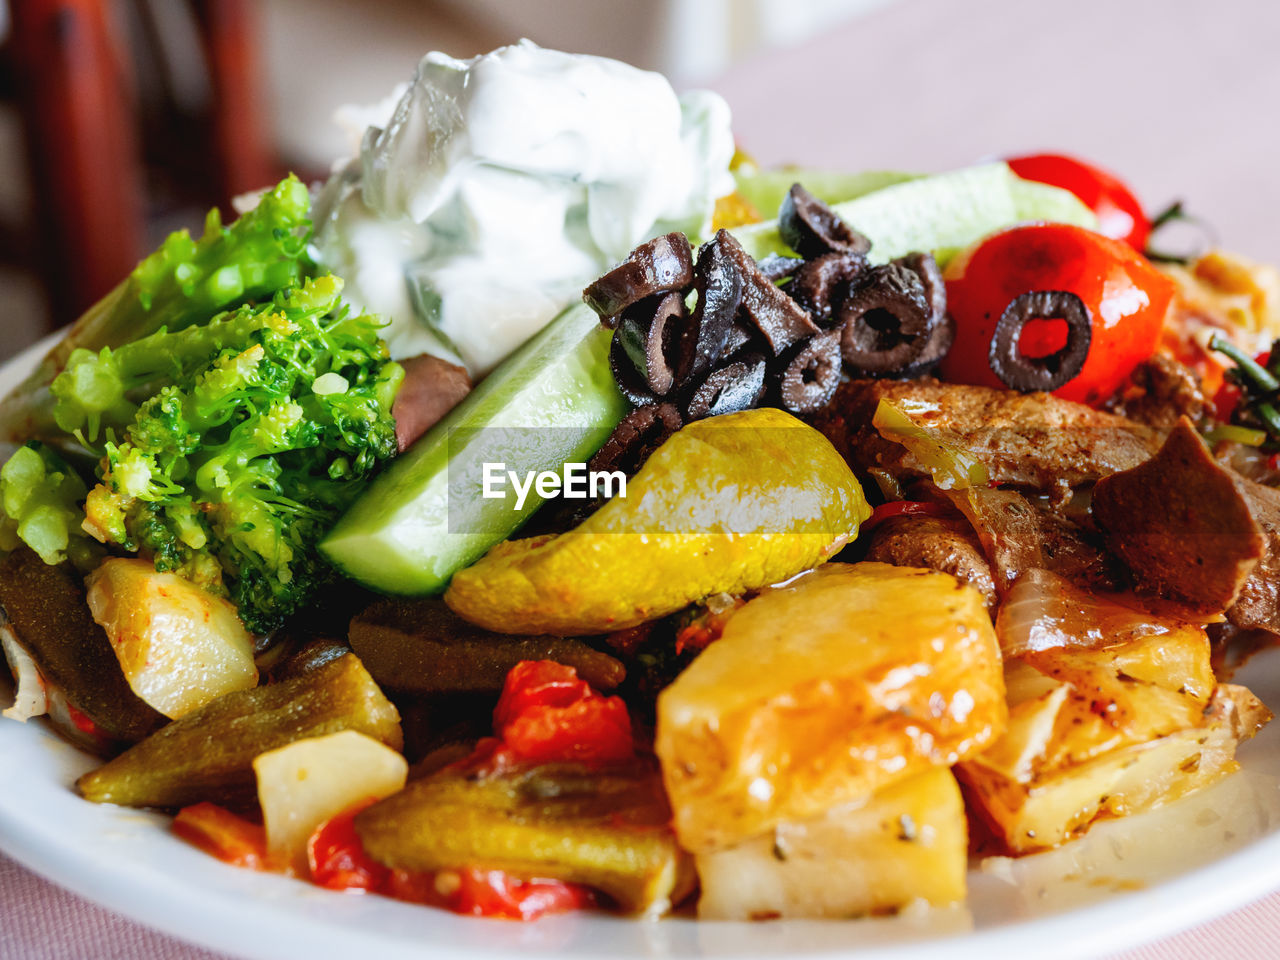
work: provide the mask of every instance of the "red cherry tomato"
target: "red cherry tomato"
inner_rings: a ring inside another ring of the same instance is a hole
[[[1021,178],[1048,184],[1069,190],[1099,217],[1099,233],[1125,242],[1140,252],[1144,250],[1151,226],[1138,200],[1125,184],[1111,173],[1070,157],[1051,154],[1039,154],[1010,159],[1007,164]]]
[[[523,661],[510,670],[494,716],[495,733],[516,759],[537,762],[577,761],[582,762],[603,762],[625,759],[633,755],[634,747],[627,707],[619,697],[603,697],[578,678],[574,668],[549,661]]]
[[[1011,300],[1030,291],[1066,291],[1078,295],[1093,317],[1089,353],[1079,374],[1053,393],[1065,399],[1094,404],[1107,400],[1124,384],[1135,367],[1155,350],[1174,289],[1173,283],[1125,244],[1076,226],[1048,223],[1017,226],[991,235],[950,263],[945,274],[949,310],[956,322],[956,341],[941,366],[942,376],[949,381],[998,387],[1004,386],[988,364],[988,352],[996,323]],[[1066,343],[1066,324],[1059,320],[1033,320],[1025,326],[1018,345],[1027,356],[1045,356]]]
[[[373,860],[367,853],[354,827],[354,817],[377,800],[370,799],[321,824],[309,838],[307,849],[311,880],[317,885],[334,890],[376,891],[386,883],[390,872],[388,868]]]
[[[202,802],[179,810],[171,826],[176,835],[226,863],[255,870],[269,869],[264,828],[242,818],[219,806],[209,802]]]

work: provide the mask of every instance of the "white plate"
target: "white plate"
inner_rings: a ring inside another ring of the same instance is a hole
[[[70,786],[93,762],[39,724],[0,720],[0,849],[50,880],[142,923],[206,947],[265,960],[392,960],[429,957],[439,960],[546,957],[631,959],[644,957],[793,958],[840,954],[871,958],[952,960],[1024,955],[1043,959],[1101,954],[1178,931],[1253,900],[1280,885],[1280,720],[1240,750],[1243,770],[1208,790],[1146,815],[1100,825],[1082,839],[1056,851],[1014,861],[998,859],[972,871],[966,910],[912,911],[892,919],[841,922],[701,923],[683,918],[641,923],[600,914],[575,914],[524,924],[472,919],[376,897],[330,893],[298,882],[226,866],[171,836],[166,817],[85,803]],[[1256,658],[1238,677],[1274,708],[1280,707],[1280,650]],[[0,370],[2,395],[36,362],[30,350]]]

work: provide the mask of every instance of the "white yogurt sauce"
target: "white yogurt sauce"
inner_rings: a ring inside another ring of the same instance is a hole
[[[581,295],[582,288],[645,239],[674,229],[705,236],[716,198],[734,189],[728,168],[733,150],[728,107],[718,95],[700,90],[678,96],[664,77],[610,59],[552,51],[525,41],[467,61],[431,52],[420,62],[415,79],[384,124],[367,128],[359,155],[331,178],[317,196],[314,256],[344,280],[346,298],[391,322],[385,334],[395,357],[431,352],[461,360],[474,376],[482,375]]]

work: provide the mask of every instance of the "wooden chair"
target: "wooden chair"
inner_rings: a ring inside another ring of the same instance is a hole
[[[157,192],[199,206],[225,202],[234,194],[268,184],[276,171],[260,110],[260,80],[251,0],[10,0],[11,32],[5,49],[11,92],[20,109],[32,180],[35,251],[29,262],[44,277],[54,326],[67,322],[113,286],[132,268],[147,247],[147,223]],[[165,70],[151,72],[160,77],[159,95],[140,96],[137,67],[148,61],[164,62],[163,33],[153,28],[159,3],[190,18],[203,64],[182,64],[204,71],[209,96],[197,106],[177,104],[164,88]]]

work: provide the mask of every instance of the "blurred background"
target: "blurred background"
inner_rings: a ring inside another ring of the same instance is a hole
[[[888,168],[939,170],[997,156],[1046,150],[1073,153],[1116,171],[1153,211],[1178,198],[1213,227],[1226,247],[1280,263],[1280,126],[1274,121],[1280,100],[1280,3],[1270,0],[1074,0],[1071,4],[1013,0],[0,0],[0,359],[71,319],[110,287],[173,228],[200,226],[204,210],[292,170],[309,179],[320,179],[351,145],[331,116],[340,104],[376,102],[406,79],[427,49],[467,57],[525,36],[547,46],[614,57],[667,73],[678,87],[711,86],[729,99],[740,144],[763,164],[793,162],[839,169]]]

